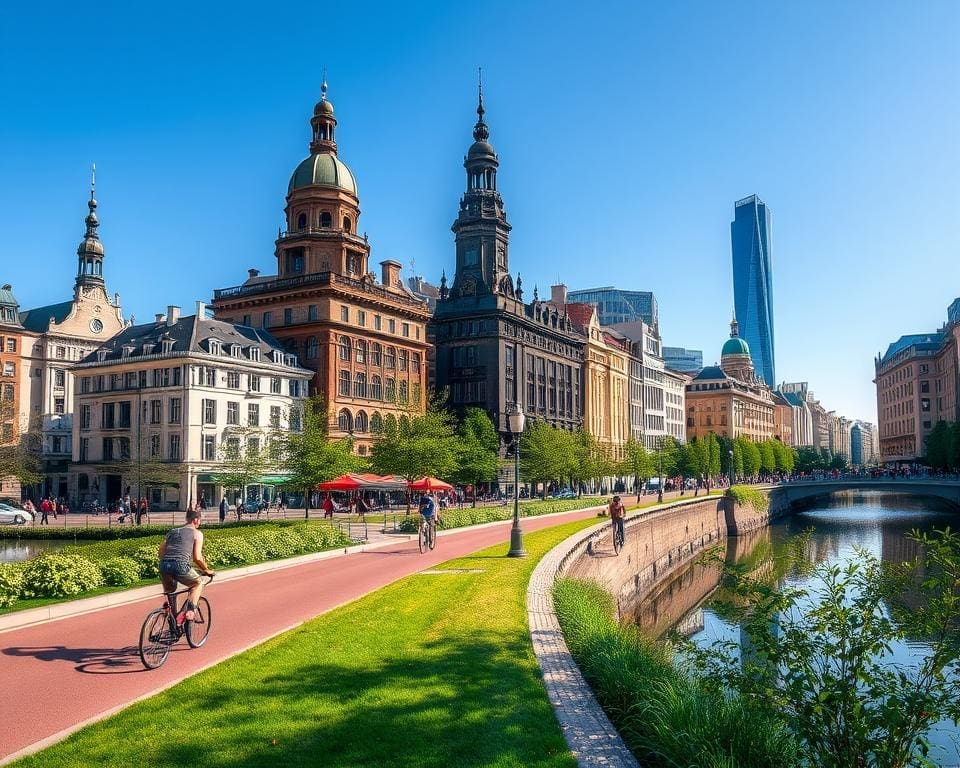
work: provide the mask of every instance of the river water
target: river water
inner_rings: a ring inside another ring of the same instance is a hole
[[[23,538],[24,539],[15,538],[11,539],[0,539],[0,563],[9,563],[23,561],[44,553],[57,550],[74,543],[72,540],[42,540]]]
[[[839,494],[813,503],[792,516],[749,537],[730,538],[727,542],[727,562],[748,563],[762,569],[766,554],[776,549],[790,536],[809,528],[815,529],[807,553],[814,562],[842,563],[852,558],[856,548],[864,548],[885,561],[900,562],[913,559],[919,547],[905,536],[912,529],[928,530],[960,527],[960,513],[945,502],[891,493],[864,492]],[[739,627],[721,618],[710,609],[710,599],[720,580],[719,568],[692,563],[657,587],[655,591],[631,611],[630,617],[647,633],[660,636],[674,627],[703,645],[719,639],[740,642]],[[960,767],[960,730],[943,721],[930,732],[931,756],[941,766]],[[901,666],[911,665],[928,651],[924,642],[908,642],[894,645],[893,660]],[[800,578],[789,583],[804,586],[813,583]]]

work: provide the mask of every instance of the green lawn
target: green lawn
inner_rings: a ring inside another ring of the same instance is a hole
[[[475,569],[482,573],[414,575],[312,621],[78,733],[58,745],[17,762],[16,766],[208,766],[215,768],[242,766],[377,766],[403,768],[470,766],[535,766],[572,768],[577,764],[568,751],[544,691],[527,630],[525,596],[528,579],[538,560],[553,546],[596,520],[582,520],[525,536],[528,558],[507,559],[505,544],[441,565],[442,570]]]

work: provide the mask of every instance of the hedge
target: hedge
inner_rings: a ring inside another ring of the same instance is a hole
[[[513,503],[502,506],[488,507],[451,507],[441,512],[439,528],[448,529],[510,519],[513,515]],[[606,499],[599,497],[584,497],[579,499],[560,499],[528,502],[520,505],[520,517],[531,517],[554,513],[573,511],[603,504]],[[419,516],[415,514],[403,519],[398,525],[399,530],[410,533],[418,532]]]
[[[769,506],[769,497],[763,492],[750,486],[742,485],[733,485],[726,491],[726,495],[735,501],[738,505],[743,506],[749,505],[755,512],[760,513],[766,512]]]
[[[0,539],[12,539],[25,538],[42,540],[115,541],[165,535],[173,526],[168,524],[138,526],[117,524],[110,526],[70,527],[62,526],[43,526],[35,525],[30,527],[6,526],[0,527]],[[297,525],[301,520],[254,520],[231,521],[220,524],[216,524],[203,530],[223,530],[286,524]],[[178,521],[174,525],[181,525],[183,521]]]
[[[144,542],[141,536],[124,541],[108,541],[41,555],[23,563],[0,565],[0,608],[8,608],[22,598],[55,598],[72,597],[102,586],[124,586],[158,578],[158,549],[161,537],[153,536],[151,542]],[[352,542],[341,531],[326,523],[298,521],[271,521],[275,525],[271,529],[245,524],[223,531],[218,528],[206,532],[203,555],[212,568],[237,566],[348,545]]]

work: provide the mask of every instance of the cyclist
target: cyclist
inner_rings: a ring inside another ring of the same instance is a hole
[[[624,520],[625,508],[619,495],[615,495],[608,506],[608,511],[612,521],[614,536],[619,535],[621,540],[624,541]]]
[[[434,502],[430,495],[425,493],[421,498],[419,504],[419,512],[421,516],[421,525],[434,525],[434,532],[436,524],[436,507]]]
[[[194,611],[201,595],[203,585],[200,575],[213,576],[214,572],[207,565],[202,555],[203,535],[199,529],[202,515],[201,510],[190,508],[186,514],[186,524],[170,531],[159,547],[159,570],[164,592],[174,592],[178,582],[189,589],[188,597],[183,607],[185,620],[194,620]],[[199,574],[193,567],[194,563],[202,569]]]

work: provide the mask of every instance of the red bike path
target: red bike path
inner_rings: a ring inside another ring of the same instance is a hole
[[[156,600],[145,600],[0,633],[0,676],[4,690],[0,705],[0,764],[53,743],[88,723],[100,719],[293,627],[411,574],[501,542],[508,549],[510,521],[440,535],[435,551],[420,554],[416,540],[212,584],[205,591],[211,602],[213,618],[209,643],[191,651],[183,639],[173,648],[165,666],[149,672],[142,667],[137,648],[140,627],[147,612],[162,603],[159,585]],[[522,520],[523,531],[533,531],[596,515],[596,508]]]

